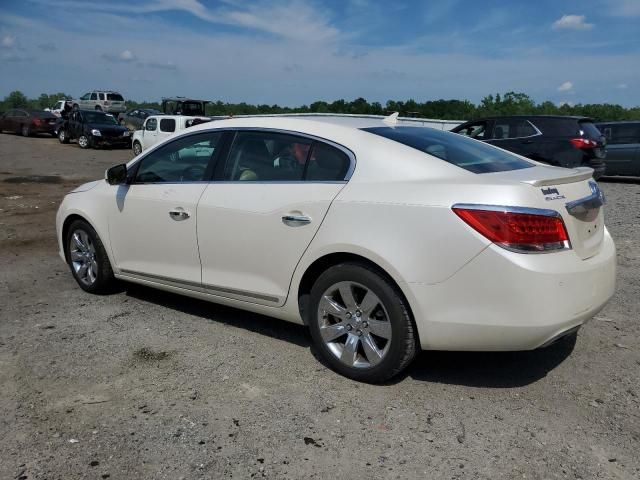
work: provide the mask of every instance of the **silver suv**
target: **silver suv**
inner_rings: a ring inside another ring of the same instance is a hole
[[[123,96],[118,92],[107,90],[94,90],[73,101],[73,109],[92,109],[118,114],[126,111],[126,105]]]

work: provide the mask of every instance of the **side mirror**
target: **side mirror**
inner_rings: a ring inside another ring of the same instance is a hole
[[[111,185],[116,185],[125,184],[127,180],[127,169],[125,164],[120,164],[106,170],[105,177],[106,181]]]

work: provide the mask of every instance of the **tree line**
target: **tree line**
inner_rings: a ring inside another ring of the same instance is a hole
[[[405,101],[388,100],[384,105],[379,102],[369,102],[361,97],[351,101],[342,99],[331,102],[319,101],[297,107],[283,107],[278,105],[234,103],[215,101],[208,104],[206,110],[207,115],[240,115],[294,113],[332,113],[386,115],[398,111],[401,116],[421,118],[467,120],[488,116],[501,115],[575,115],[591,117],[597,121],[640,120],[640,107],[627,108],[616,104],[567,104],[557,105],[549,101],[537,103],[526,94],[515,92],[508,93],[485,96],[477,105],[467,100],[443,99],[418,102],[412,99]],[[51,94],[41,94],[38,98],[29,99],[21,91],[13,91],[0,102],[0,112],[13,108],[43,109],[54,105],[59,99],[71,97],[62,92]],[[132,108],[151,108],[160,109],[160,102],[138,102],[127,99],[127,107]]]

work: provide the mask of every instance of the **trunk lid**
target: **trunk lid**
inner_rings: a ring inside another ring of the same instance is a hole
[[[585,259],[592,257],[600,251],[604,237],[604,216],[603,212],[604,196],[599,187],[591,175],[593,170],[586,167],[572,169],[544,166],[536,166],[531,168],[488,174],[502,180],[507,180],[520,183],[529,187],[528,196],[531,200],[528,204],[522,206],[545,209],[555,210],[562,216],[573,249],[580,258]]]

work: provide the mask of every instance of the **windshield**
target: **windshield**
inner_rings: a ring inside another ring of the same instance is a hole
[[[83,116],[86,123],[106,125],[117,125],[117,122],[113,116],[111,115],[96,111],[94,112],[83,112]]]
[[[363,130],[398,142],[433,156],[471,172],[479,174],[483,173],[507,171],[533,167],[533,164],[508,152],[458,134],[422,127],[371,127]]]

